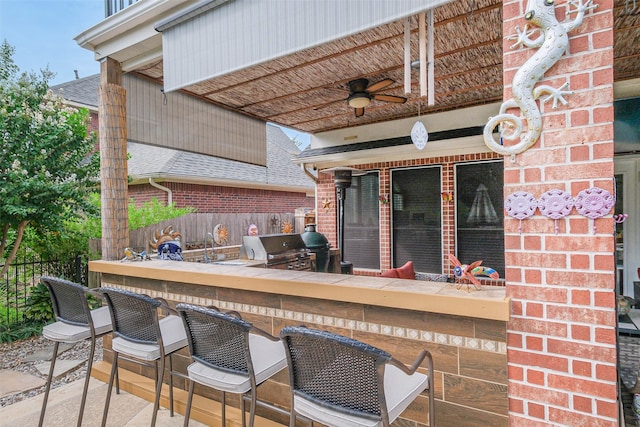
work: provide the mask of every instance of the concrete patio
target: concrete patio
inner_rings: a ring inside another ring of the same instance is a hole
[[[120,371],[121,394],[112,393],[107,426],[125,427],[148,426],[151,419],[153,406],[153,380],[125,371]],[[76,426],[80,398],[82,394],[83,380],[79,380],[54,389],[50,392],[44,426]],[[82,426],[100,426],[107,388],[110,364],[106,362],[99,362],[94,365]],[[0,426],[35,426],[38,422],[43,394],[0,408]],[[193,427],[221,425],[219,403],[195,395],[189,425]],[[157,427],[182,426],[184,421],[184,413],[187,394],[184,390],[175,389],[175,417],[170,417],[168,406],[168,386],[164,386],[157,423]],[[25,387],[33,388],[34,383],[30,382],[29,375],[8,371],[1,371],[0,378],[3,392],[11,389],[19,390]],[[227,426],[232,427],[241,426],[239,409],[227,406]],[[282,425],[256,416],[256,427],[274,427]]]

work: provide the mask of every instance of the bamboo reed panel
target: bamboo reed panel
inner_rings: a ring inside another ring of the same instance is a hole
[[[101,198],[102,220],[102,257],[106,260],[116,260],[122,258],[125,248],[129,246],[128,224],[128,191],[127,158],[126,106],[126,93],[124,87],[114,84],[106,83],[99,86],[99,134],[101,165]]]

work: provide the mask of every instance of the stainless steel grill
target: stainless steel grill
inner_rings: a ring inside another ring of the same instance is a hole
[[[300,234],[274,234],[270,235],[243,236],[243,243],[240,250],[240,259],[264,261],[266,268],[282,269],[300,271],[311,271],[315,269],[313,264],[315,256],[306,246]]]

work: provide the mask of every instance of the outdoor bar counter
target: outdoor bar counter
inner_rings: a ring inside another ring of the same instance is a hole
[[[432,352],[435,368],[436,426],[508,426],[506,339],[506,324],[510,315],[510,302],[503,287],[486,287],[468,292],[467,286],[440,282],[256,268],[245,265],[221,265],[187,262],[151,260],[135,262],[90,261],[90,272],[99,273],[101,285],[121,288],[165,299],[172,305],[181,302],[217,307],[223,310],[236,310],[247,320],[276,336],[284,326],[304,324],[313,328],[324,329],[361,340],[387,351],[409,365],[423,348]],[[290,408],[288,374],[285,370],[260,387],[259,397],[286,409]],[[426,396],[420,396],[401,417],[427,426],[428,401]],[[187,349],[174,359],[174,368],[184,371],[190,362]],[[287,425],[289,421],[275,412],[260,410],[259,415]],[[104,359],[110,361],[110,336],[104,340]],[[122,365],[128,369],[147,375],[134,365]],[[196,389],[205,396],[215,398],[216,394]],[[229,396],[232,405],[239,406],[239,401]]]

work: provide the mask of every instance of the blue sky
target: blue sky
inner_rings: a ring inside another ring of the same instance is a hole
[[[0,40],[6,40],[15,48],[14,61],[21,71],[38,71],[47,67],[56,74],[50,85],[55,85],[75,79],[74,70],[78,70],[79,77],[85,77],[99,73],[99,63],[95,61],[93,52],[82,48],[73,40],[77,35],[104,19],[104,0],[0,0]],[[291,139],[295,138],[308,144],[309,136],[300,132],[282,128]]]
[[[5,40],[15,48],[14,61],[22,71],[37,71],[47,67],[57,75],[49,84],[54,85],[75,79],[74,70],[78,70],[80,78],[99,73],[99,63],[95,61],[93,53],[78,46],[72,38],[104,19],[104,0],[0,0],[0,39]]]

